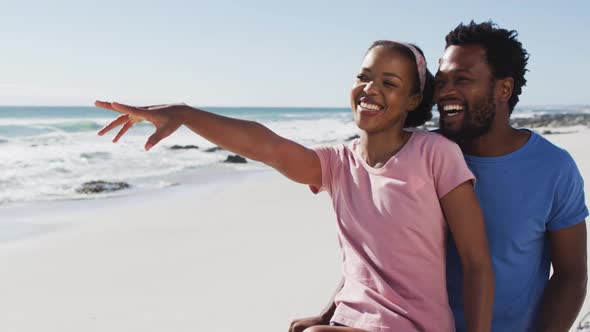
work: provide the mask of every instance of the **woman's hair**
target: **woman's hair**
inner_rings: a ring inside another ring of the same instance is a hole
[[[434,102],[434,77],[426,67],[425,83],[422,95],[422,100],[415,110],[408,112],[404,125],[404,127],[417,127],[423,125],[424,123],[432,118],[432,109]],[[411,50],[405,44],[387,40],[378,40],[371,45],[367,52],[378,46],[381,46],[396,51],[410,59],[414,64],[414,73],[415,71],[412,93],[419,94],[420,92],[420,82],[416,58]],[[419,52],[424,56],[423,50],[413,44],[410,44]]]

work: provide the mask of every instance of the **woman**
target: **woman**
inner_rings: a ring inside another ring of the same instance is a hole
[[[445,279],[445,244],[447,227],[452,231],[464,268],[464,301],[469,331],[490,331],[493,297],[493,278],[482,214],[473,190],[473,176],[466,166],[459,147],[438,134],[403,129],[420,125],[431,117],[432,99],[432,75],[428,72],[422,51],[413,45],[389,41],[377,41],[368,50],[351,91],[351,104],[355,122],[361,131],[360,138],[347,145],[310,149],[279,136],[257,122],[228,118],[182,105],[171,105],[137,108],[116,103],[96,102],[96,106],[124,113],[98,132],[102,135],[120,125],[124,125],[113,141],[115,142],[135,123],[146,120],[156,125],[156,132],[146,141],[145,150],[149,149],[183,125],[223,148],[271,166],[293,181],[309,185],[316,190],[326,191],[331,195],[338,222],[338,235],[343,254],[344,285],[335,299],[336,309],[331,319],[335,326],[315,326],[307,330],[315,332],[402,331],[454,331],[454,324],[447,298]]]

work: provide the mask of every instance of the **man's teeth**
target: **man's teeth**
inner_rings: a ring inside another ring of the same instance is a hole
[[[452,117],[457,115],[459,112],[463,111],[464,107],[461,105],[446,105],[444,106],[443,107],[443,112],[444,110],[446,116]]]
[[[364,103],[366,102],[360,102],[360,105],[362,108],[370,110],[375,111],[381,110],[381,107],[379,105]]]
[[[445,105],[443,108],[443,109],[445,112],[452,111],[462,111],[464,107],[461,105]]]

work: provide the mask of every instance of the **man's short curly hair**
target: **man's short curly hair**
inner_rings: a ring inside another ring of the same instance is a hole
[[[519,100],[519,96],[522,92],[522,88],[527,81],[524,76],[527,71],[526,66],[530,56],[517,39],[518,33],[514,30],[508,30],[499,28],[496,24],[490,21],[477,24],[472,21],[466,25],[462,23],[446,35],[446,48],[454,45],[458,46],[465,45],[477,45],[481,46],[485,49],[487,62],[490,66],[494,78],[498,79],[510,77],[514,78],[514,86],[512,95],[509,100],[509,105],[511,113]]]

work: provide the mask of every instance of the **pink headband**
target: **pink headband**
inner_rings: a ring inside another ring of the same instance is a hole
[[[412,45],[408,43],[401,42],[397,42],[402,45],[403,45],[409,49],[411,50],[415,57],[416,61],[418,74],[420,82],[420,92],[423,93],[424,91],[425,82],[426,76],[426,61],[423,55]]]

